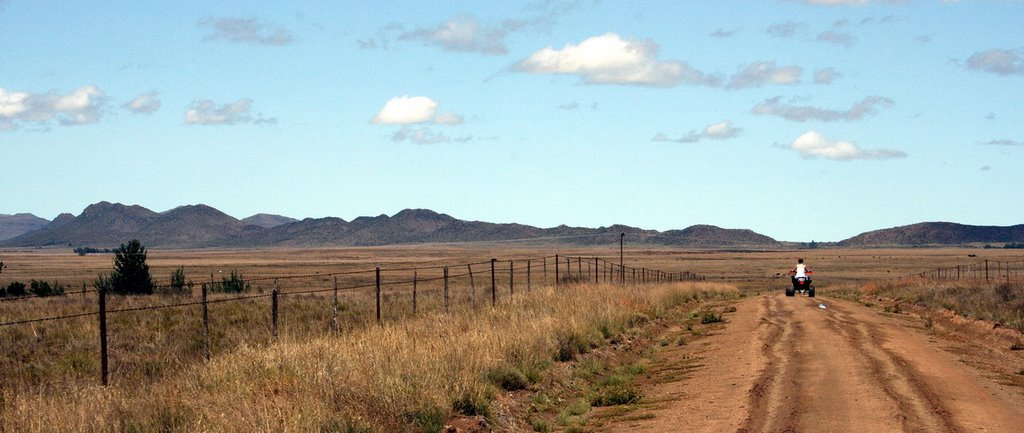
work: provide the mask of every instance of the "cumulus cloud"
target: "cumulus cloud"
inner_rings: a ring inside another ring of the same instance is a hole
[[[219,105],[208,99],[195,100],[185,112],[185,123],[191,125],[229,125],[245,123],[266,124],[277,124],[277,118],[268,118],[259,113],[254,117],[251,113],[253,100],[249,98],[242,98],[237,101],[230,103]]]
[[[513,70],[538,74],[569,74],[578,76],[587,84],[618,84],[669,87],[681,84],[708,85],[718,85],[718,79],[697,70],[684,63],[659,60],[657,57],[659,46],[651,40],[627,40],[615,33],[608,33],[603,35],[588,38],[577,44],[566,44],[561,50],[549,47],[538,51],[513,66]]]
[[[667,142],[694,143],[705,139],[714,140],[724,140],[734,138],[743,130],[734,126],[730,120],[727,119],[720,122],[706,126],[702,131],[692,131],[683,137],[676,139],[672,139],[663,133],[659,132],[652,139],[652,141],[659,142]]]
[[[33,123],[45,126],[55,120],[62,125],[78,125],[99,122],[103,107],[106,102],[104,94],[97,86],[82,86],[68,94],[60,94],[53,91],[41,94],[27,92],[9,91],[4,88],[0,88],[0,130],[9,130],[17,128],[20,123]]]
[[[428,127],[421,127],[415,128],[407,125],[392,134],[390,138],[393,142],[410,142],[421,145],[445,143],[451,142],[464,143],[472,140],[473,136],[467,136],[451,137],[441,132],[435,131]]]
[[[804,158],[821,158],[842,161],[862,159],[886,159],[907,157],[903,151],[883,149],[871,150],[862,149],[852,142],[830,139],[813,130],[805,133],[800,136],[790,144],[789,148],[799,153]]]
[[[759,61],[742,66],[740,70],[731,78],[726,88],[731,89],[737,89],[753,87],[760,87],[766,84],[794,84],[799,83],[802,70],[799,66],[795,66],[777,67],[774,61]]]
[[[428,45],[436,45],[447,51],[474,52],[492,55],[503,55],[508,53],[505,39],[511,31],[518,30],[526,24],[522,21],[516,20],[505,20],[501,25],[488,27],[483,25],[473,16],[460,16],[441,24],[435,28],[429,29],[420,29],[400,35],[398,40],[419,40]]]
[[[1020,141],[1016,141],[1007,139],[994,139],[982,144],[990,145],[1013,146],[1024,146],[1024,142]]]
[[[830,84],[842,75],[833,68],[829,67],[830,68],[821,69],[816,71],[814,77],[814,84],[825,85]]]
[[[124,104],[121,107],[134,113],[149,114],[159,110],[161,103],[158,92],[153,91],[145,93],[139,95],[131,101]]]
[[[221,40],[236,43],[257,45],[278,46],[288,45],[294,42],[294,37],[290,31],[282,27],[276,27],[253,18],[241,19],[242,18],[210,17],[199,22],[199,26],[210,29],[213,31],[203,39],[207,41]]]
[[[809,106],[800,106],[781,103],[781,96],[767,99],[752,108],[753,113],[758,114],[778,116],[790,121],[805,122],[809,120],[816,120],[824,122],[860,120],[866,116],[876,114],[878,107],[890,107],[895,104],[890,98],[875,96],[867,96],[847,110],[840,110],[826,109]]]
[[[464,116],[451,112],[436,114],[439,104],[431,98],[423,96],[412,96],[405,95],[392,98],[386,102],[383,108],[371,119],[371,123],[378,124],[388,124],[403,125],[425,123],[429,122],[441,125],[458,125],[465,122]]]
[[[1024,76],[1024,59],[1020,54],[1022,50],[1014,50],[993,49],[974,53],[967,61],[967,67],[971,69],[1005,76],[1012,75]]]
[[[435,113],[439,104],[428,97],[420,96],[415,96],[411,97],[406,95],[392,98],[386,102],[384,106],[372,120],[372,123],[379,124],[402,124],[421,123],[429,121]]]

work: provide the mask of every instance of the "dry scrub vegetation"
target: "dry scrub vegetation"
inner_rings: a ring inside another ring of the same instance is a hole
[[[625,286],[588,284],[538,288],[478,311],[464,310],[445,315],[439,312],[351,329],[340,334],[279,341],[268,345],[242,345],[230,352],[218,355],[208,364],[194,363],[169,373],[107,388],[71,384],[15,389],[5,386],[0,396],[0,431],[38,432],[58,430],[86,432],[115,431],[249,431],[272,432],[340,431],[436,431],[453,415],[480,415],[495,420],[493,399],[511,376],[526,386],[539,380],[553,364],[606,344],[620,333],[694,299],[738,296],[734,286],[719,284],[677,283],[645,286]],[[190,347],[196,342],[174,342],[156,337],[145,343],[158,352],[164,344],[183,344]],[[149,324],[154,329],[176,325],[172,313]]]
[[[889,299],[896,303],[909,303],[931,308],[949,310],[964,317],[989,321],[1024,332],[1024,285],[1019,282],[941,281],[913,278],[861,284],[855,293],[862,301],[870,303],[873,298]],[[845,292],[850,293],[849,286]]]

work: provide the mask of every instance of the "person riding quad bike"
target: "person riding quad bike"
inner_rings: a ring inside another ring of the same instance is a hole
[[[808,297],[815,297],[815,290],[810,275],[814,273],[808,269],[801,258],[794,269],[790,271],[792,283],[792,286],[786,290],[786,296],[793,296],[798,292],[807,294]]]

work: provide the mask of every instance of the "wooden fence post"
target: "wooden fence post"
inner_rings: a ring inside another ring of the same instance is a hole
[[[471,265],[467,263],[467,267],[471,286],[471,300],[473,309],[476,309],[477,305],[477,297],[475,287],[474,279]]]
[[[445,313],[448,314],[449,312],[449,271],[447,266],[443,268],[443,272],[444,290],[443,289],[444,297],[444,303]]]
[[[338,290],[338,280],[337,276],[334,276],[333,283],[333,310],[332,325],[332,329],[336,334],[340,332],[340,325],[338,321],[338,309],[339,305]]]
[[[272,293],[272,335],[274,340],[278,340],[278,308],[279,288],[276,280],[274,280],[273,288]]]
[[[546,257],[545,257],[541,260],[543,260],[542,264],[543,268],[543,280],[544,284],[547,284],[547,272]]]
[[[509,281],[510,295],[511,297],[514,293],[514,261],[510,259],[509,264],[510,268],[509,269]]]
[[[202,297],[202,312],[203,328],[204,352],[206,361],[210,361],[211,359],[210,337],[209,328],[208,303],[208,288],[206,283],[201,283]]]
[[[417,297],[418,275],[418,272],[414,271],[412,301],[413,299],[413,310],[415,316],[418,312]],[[445,268],[446,273],[445,274],[445,283],[447,287],[447,268]],[[447,293],[445,293],[446,301],[447,303]]]
[[[108,386],[108,356],[107,333],[106,310],[106,287],[100,287],[98,291],[99,305],[100,346],[101,368],[101,381],[103,386]]]
[[[495,267],[496,259],[492,258],[490,263],[491,267],[491,282],[492,302],[492,306],[496,306],[496,286],[495,271]]]
[[[555,256],[555,286],[557,287],[559,284],[559,277],[560,279],[559,272],[559,256],[557,253]]]
[[[531,291],[531,271],[532,265],[531,260],[527,259],[527,266],[526,270],[527,274],[527,284],[526,288],[528,292]]]
[[[381,316],[381,286],[380,267],[376,267],[375,270],[376,292],[376,318],[378,325],[382,325]]]

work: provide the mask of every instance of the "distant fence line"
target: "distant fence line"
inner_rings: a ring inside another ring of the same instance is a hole
[[[936,280],[954,281],[969,280],[992,282],[1003,282],[1024,281],[1024,260],[1010,261],[987,260],[961,265],[942,267],[910,275],[908,277],[922,278]]]
[[[450,313],[452,306],[451,287],[457,281],[470,289],[469,302],[474,310],[488,298],[491,306],[496,306],[500,296],[513,297],[517,289],[531,291],[534,285],[556,286],[579,283],[601,283],[631,285],[705,280],[703,276],[688,271],[672,273],[643,267],[630,267],[600,257],[565,256],[557,255],[550,256],[465,263],[449,266],[439,265],[385,269],[380,267],[341,272],[267,276],[239,280],[247,284],[269,282],[273,285],[269,293],[252,293],[210,300],[209,293],[217,283],[211,274],[210,282],[200,283],[200,300],[121,308],[107,308],[108,293],[106,289],[89,289],[46,296],[34,295],[0,298],[4,303],[33,299],[66,297],[77,294],[97,293],[98,310],[57,316],[22,318],[0,322],[0,329],[20,325],[67,320],[85,317],[97,317],[99,324],[101,375],[101,383],[107,386],[109,378],[107,335],[107,315],[114,314],[196,306],[202,306],[202,337],[204,358],[211,359],[208,304],[264,299],[270,299],[271,331],[273,341],[278,338],[280,304],[284,295],[317,294],[332,293],[332,315],[329,329],[339,333],[339,292],[351,292],[363,289],[373,289],[376,324],[383,325],[382,309],[385,296],[384,289],[392,289],[386,296],[395,297],[398,290],[407,289],[413,316],[419,312],[420,296],[424,291],[437,292],[443,297],[443,312]],[[300,284],[305,288],[294,290],[281,290],[280,281],[313,279],[317,282]],[[343,285],[338,277],[349,280]],[[441,287],[430,288],[430,282]],[[158,289],[171,286],[158,284]],[[125,295],[137,299],[140,295]]]

